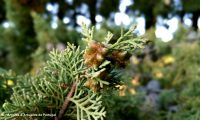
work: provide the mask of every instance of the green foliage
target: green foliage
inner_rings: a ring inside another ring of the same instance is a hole
[[[0,23],[2,23],[6,18],[6,13],[5,6],[5,2],[3,1],[4,0],[0,1]]]
[[[76,91],[74,96],[70,99],[77,107],[76,106],[77,110],[77,120],[81,120],[85,119],[90,120],[94,120],[92,119],[96,120],[100,119],[103,120],[106,115],[105,108],[103,107],[102,106],[101,96],[99,96],[93,93],[87,93],[87,96],[84,95],[86,94],[82,91],[81,90],[78,94],[77,92],[78,91]]]
[[[103,0],[102,2],[99,10],[100,14],[106,18],[109,18],[109,16],[112,10],[113,11],[117,11],[117,9],[119,5],[120,1],[118,0],[108,0],[110,1],[106,0]],[[111,7],[106,7],[109,6]]]
[[[7,62],[5,62],[6,60],[8,49],[7,45],[6,47],[6,42],[4,37],[5,33],[5,29],[1,26],[0,27],[0,66],[5,68],[7,66]]]
[[[63,21],[58,21],[58,27],[59,28],[55,29],[55,34],[58,40],[62,43],[66,44],[68,42],[72,43],[76,45],[80,45],[82,44],[78,42],[82,41],[80,40],[81,36],[81,34],[74,29],[67,29],[67,27],[61,22]],[[64,33],[66,34],[63,34]]]
[[[45,67],[39,72],[42,73],[34,77],[28,76],[30,77],[22,77],[20,81],[24,82],[25,83],[18,84],[13,90],[14,92],[11,98],[12,103],[8,102],[3,105],[3,107],[5,111],[4,113],[37,113],[50,113],[55,114],[61,107],[64,101],[64,97],[69,91],[69,87],[65,89],[60,86],[62,86],[66,84],[68,86],[73,82],[75,78],[78,79],[77,77],[79,76],[83,69],[83,64],[81,61],[80,56],[84,52],[80,52],[78,48],[75,52],[75,46],[69,46],[66,50],[61,53],[57,51],[51,52],[50,57],[50,61],[48,61]],[[85,78],[80,78],[79,77],[80,81],[84,79]],[[27,117],[21,117],[21,119],[25,119]],[[8,119],[8,116],[5,116],[5,119]],[[34,107],[36,109],[31,109]]]
[[[143,47],[146,41],[142,37],[138,37],[133,33],[135,26],[128,30],[123,30],[116,26],[102,25],[101,29],[89,29],[86,25],[82,26],[83,42],[79,33],[74,29],[68,29],[62,21],[64,17],[68,17],[71,21],[67,24],[77,27],[76,20],[78,15],[86,16],[90,19],[92,24],[96,23],[95,19],[96,15],[101,15],[106,18],[112,18],[111,13],[117,11],[120,1],[118,0],[73,0],[71,4],[67,1],[45,0],[34,1],[26,0],[2,0],[0,6],[0,23],[5,22],[5,10],[7,15],[7,21],[10,25],[7,29],[0,25],[0,66],[8,69],[12,68],[18,73],[30,72],[30,74],[16,76],[13,72],[0,69],[0,105],[3,106],[0,111],[0,119],[32,119],[27,116],[16,117],[14,116],[8,116],[5,114],[22,113],[29,114],[36,113],[52,113],[58,116],[64,105],[66,100],[69,102],[62,119],[76,120],[91,119],[123,120],[136,119],[142,120],[151,119],[161,120],[165,119],[184,120],[196,120],[200,119],[199,82],[200,75],[199,68],[200,61],[199,46],[199,37],[193,37],[191,30],[183,26],[179,26],[180,29],[175,33],[173,41],[165,43],[155,38],[155,29],[149,29],[145,36],[151,40],[151,44],[146,46],[145,50],[139,51]],[[174,3],[170,0],[147,1],[143,0],[134,0],[133,12],[138,11],[140,15],[144,15],[146,21],[151,25],[156,23],[156,16],[169,17],[174,15]],[[146,88],[146,84],[152,79],[156,79],[161,85],[161,91],[157,93],[159,100],[157,109],[154,108],[150,101],[147,105],[145,99],[150,93],[145,89],[141,95],[140,88]],[[182,10],[178,10],[182,16],[187,12],[192,13],[194,18],[199,9],[199,0],[194,0],[190,1],[182,0]],[[52,3],[59,6],[57,13],[52,13],[45,9],[48,2]],[[54,50],[48,55],[49,51],[61,44],[66,44],[67,50]],[[51,21],[55,16],[61,19],[57,21],[58,27],[54,29],[51,28]],[[174,114],[168,109],[172,106],[178,107],[178,111]],[[138,75],[138,84],[134,87],[133,76]],[[87,6],[88,13],[83,13],[79,8]],[[33,117],[33,119],[54,119],[46,116],[40,117]],[[132,55],[134,59],[128,60]],[[73,85],[75,90],[71,92]],[[125,12],[129,12],[128,8]],[[133,89],[133,93],[129,92]]]
[[[2,105],[7,98],[9,98],[12,93],[12,88],[14,85],[16,81],[16,79],[17,79],[15,74],[11,71],[7,71],[3,69],[0,68],[0,106]]]
[[[174,34],[174,41],[171,42],[176,42],[174,44],[178,42],[185,41],[187,41],[187,36],[186,36],[189,32],[189,28],[188,30],[185,26],[184,28],[184,25],[180,24],[177,26],[179,26],[175,33]]]
[[[54,31],[51,27],[50,24],[50,22],[46,20],[40,15],[34,12],[31,13],[31,14],[33,18],[34,25],[34,29],[37,34],[35,35],[37,35],[37,39],[41,47],[46,47],[46,44],[49,43],[56,43],[58,41],[55,35]]]
[[[163,90],[160,95],[159,98],[161,107],[166,110],[167,110],[170,105],[175,105],[177,100],[177,94],[175,90]]]
[[[199,63],[199,52],[198,52],[200,47],[199,47],[198,43],[185,43],[183,42],[176,46],[176,47],[173,51],[174,56],[176,56],[176,61],[180,61],[174,65],[174,69],[170,72],[172,72],[170,78],[167,78],[173,80],[172,83],[174,85],[180,85],[185,84],[193,80],[194,80],[199,77],[199,73],[198,69]],[[174,74],[172,73],[175,72]]]
[[[147,108],[152,110],[146,113],[139,111],[145,116],[138,118],[143,120],[147,118],[148,115],[148,119],[152,119],[161,120],[165,119],[182,120],[199,120],[199,105],[200,105],[198,96],[199,92],[199,77],[200,79],[199,66],[200,61],[199,54],[199,41],[198,33],[194,34],[195,33],[182,26],[178,30],[175,34],[175,36],[173,40],[167,43],[162,42],[158,39],[152,42],[150,46],[148,44],[142,52],[143,56],[138,55],[139,63],[134,65],[134,70],[135,74],[139,74],[140,76],[139,80],[140,85],[144,87],[148,82],[148,81],[153,79],[158,80],[161,85],[162,89],[159,93],[155,93],[159,96],[159,100],[157,103],[159,107],[155,110],[151,109],[149,105]],[[152,56],[156,55],[157,59],[153,61]],[[148,97],[148,91],[146,95]]]
[[[33,26],[33,22],[30,14],[30,10],[26,7],[21,5],[20,4],[17,0],[5,0],[6,6],[6,12],[8,21],[12,24],[10,28],[5,30],[4,40],[5,38],[8,48],[8,53],[9,51],[8,57],[11,68],[12,68],[18,73],[22,73],[29,70],[31,66],[31,62],[30,64],[31,59],[30,55],[37,47],[37,42],[35,38],[35,34]]]
[[[172,6],[173,1],[167,0],[160,0],[152,1],[138,0],[134,0],[134,5],[131,7],[135,10],[138,10],[140,14],[148,15],[148,13],[154,14],[155,16],[160,15],[165,17],[169,17],[167,16],[170,11],[173,11],[173,6]]]
[[[119,79],[114,78],[113,70],[117,72],[116,64],[111,62],[105,58],[103,62],[95,68],[85,65],[86,58],[84,58],[84,54],[86,54],[90,46],[87,47],[86,50],[80,50],[80,47],[76,47],[69,43],[64,51],[53,50],[49,55],[50,59],[46,63],[43,68],[41,68],[37,74],[33,76],[29,75],[19,76],[17,84],[13,89],[13,93],[9,101],[6,101],[3,105],[2,114],[4,119],[28,119],[28,116],[12,116],[7,115],[16,113],[21,114],[38,114],[42,113],[55,114],[60,116],[60,113],[63,109],[63,105],[65,105],[66,101],[70,103],[62,116],[60,117],[67,119],[76,119],[81,120],[85,119],[92,120],[104,119],[106,115],[106,110],[105,109],[102,102],[102,98],[100,93],[95,93],[92,88],[85,85],[89,79],[95,82],[94,87],[100,87],[102,91],[110,86],[112,88],[119,82],[121,77],[117,78]],[[131,35],[135,27],[132,27],[129,31],[124,34],[122,32],[121,36],[115,44],[109,44],[112,34],[109,32],[106,38],[107,42],[103,44],[107,47],[108,51],[120,50],[122,51],[131,52],[143,43],[145,43],[140,39],[131,39],[130,35]],[[87,26],[83,25],[83,30],[82,32],[84,37],[83,39],[89,42],[93,40],[94,29],[89,29]],[[125,44],[131,47],[129,48],[124,48],[120,49],[118,45]],[[108,79],[102,79],[101,75],[105,71],[109,72],[107,76],[103,76]],[[46,116],[43,116],[39,119],[50,119]],[[111,65],[111,68],[107,69],[108,65]],[[32,117],[34,118],[38,118],[40,117]],[[136,41],[139,40],[140,42]]]
[[[196,120],[200,119],[200,115],[199,106],[200,105],[199,96],[200,91],[199,86],[200,85],[199,78],[198,80],[194,80],[189,83],[181,93],[179,100],[180,100],[179,103],[180,110],[174,115],[174,119],[180,119],[187,120],[189,119]]]
[[[110,91],[112,90],[108,90],[103,93],[103,104],[106,108],[107,112],[105,120],[124,120],[139,119],[140,117],[140,109],[143,102],[144,102],[143,95],[138,94],[134,95],[131,94],[127,92],[125,96],[118,96],[118,93],[116,92]]]
[[[114,44],[111,45],[110,49],[116,49],[124,51],[132,52],[137,48],[143,48],[143,45],[145,41],[143,39],[139,38],[134,38],[133,40],[133,33],[131,33],[135,30],[136,26],[133,26],[125,33],[124,34],[122,29],[121,34],[121,35]],[[108,33],[107,37],[104,39],[108,40],[105,42],[109,42],[113,35],[110,33]]]
[[[200,10],[200,5],[199,7],[200,1],[198,0],[193,0],[189,1],[185,0],[180,0],[182,1],[183,9],[188,12],[191,12]]]

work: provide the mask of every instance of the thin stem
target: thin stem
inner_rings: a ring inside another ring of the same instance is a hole
[[[67,108],[70,101],[70,98],[74,95],[76,88],[76,84],[77,86],[76,82],[74,83],[73,84],[70,91],[65,99],[64,103],[60,111],[59,112],[58,117],[55,117],[55,120],[61,120],[61,119],[63,116]]]

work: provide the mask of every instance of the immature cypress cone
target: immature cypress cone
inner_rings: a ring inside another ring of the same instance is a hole
[[[130,56],[126,51],[114,50],[108,58],[112,63],[116,64],[121,67],[125,66],[126,63]]]
[[[96,82],[95,78],[88,78],[86,82],[84,83],[84,87],[85,86],[95,92],[99,91],[102,87]],[[107,80],[108,76],[108,75],[106,71],[103,71],[99,73],[99,74],[95,77],[103,80]]]
[[[100,87],[97,85],[93,79],[89,79],[84,83],[84,87],[85,86],[90,89],[94,92],[97,92],[98,91]]]
[[[105,55],[107,52],[107,48],[101,43],[95,41],[91,41],[93,42],[89,43],[89,48],[85,51],[84,56],[85,64],[89,66],[90,67],[96,67],[100,65],[104,59]]]

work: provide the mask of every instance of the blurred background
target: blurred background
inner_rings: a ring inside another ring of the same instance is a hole
[[[41,0],[37,1],[27,0],[1,0],[0,13],[0,37],[1,35],[0,44],[0,65],[5,68],[12,69],[22,72],[29,70],[32,65],[26,65],[31,64],[30,60],[33,61],[33,56],[45,49],[51,49],[51,47],[65,47],[66,42],[78,44],[80,37],[80,26],[82,22],[88,25],[92,25],[103,34],[104,31],[109,30],[112,32],[118,32],[115,28],[123,26],[123,27],[128,28],[133,24],[137,24],[135,34],[141,36],[150,33],[152,38],[147,38],[152,40],[159,39],[164,42],[167,42],[176,39],[176,32],[180,29],[188,30],[187,37],[193,38],[198,36],[198,32],[200,24],[199,16],[200,10],[199,0],[156,0],[152,1],[140,0]],[[24,64],[27,60],[28,64]],[[181,36],[187,35],[185,33]],[[20,71],[18,68],[20,65]]]
[[[15,75],[29,73],[34,76],[48,58],[48,53],[54,48],[61,50],[66,49],[66,43],[69,42],[84,48],[84,44],[81,40],[81,30],[80,26],[82,22],[88,25],[95,26],[95,39],[99,41],[103,41],[103,36],[109,31],[115,34],[113,41],[120,35],[121,28],[128,29],[132,24],[136,24],[137,28],[133,34],[144,37],[150,41],[143,50],[137,50],[132,56],[130,60],[131,65],[127,69],[131,78],[131,83],[129,87],[122,87],[120,95],[123,96],[125,95],[124,91],[129,90],[128,94],[135,95],[140,92],[145,96],[142,104],[140,98],[134,97],[134,101],[130,98],[117,98],[119,107],[108,114],[108,120],[130,120],[134,119],[147,120],[164,119],[187,120],[200,120],[200,68],[200,43],[199,45],[200,35],[199,31],[200,25],[200,0],[0,0],[0,71],[2,74],[0,81],[1,88],[0,93],[0,105],[5,98],[9,96],[10,90],[15,84]],[[114,107],[115,103],[108,103]],[[126,100],[127,105],[123,105]],[[13,70],[8,72],[7,70]]]
[[[135,34],[139,36],[151,34],[148,38],[155,42],[155,39],[165,42],[171,41],[174,39],[181,39],[175,37],[181,36],[176,32],[182,30],[187,33],[182,32],[182,36],[189,37],[191,39],[195,39],[198,35],[200,20],[199,18],[200,10],[199,0],[156,0],[152,1],[140,0],[41,0],[37,1],[27,0],[1,0],[0,9],[0,66],[7,69],[13,69],[23,73],[31,68],[32,65],[30,61],[34,60],[34,55],[38,55],[40,52],[53,47],[65,47],[66,42],[70,42],[78,45],[80,42],[80,27],[81,23],[95,26],[99,33],[104,34],[104,31],[108,30],[117,33],[117,28],[123,27],[128,28],[133,24],[137,24]]]

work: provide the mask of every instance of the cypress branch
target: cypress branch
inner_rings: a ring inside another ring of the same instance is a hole
[[[54,119],[56,120],[60,120],[64,114],[70,101],[70,99],[73,95],[76,89],[76,85],[77,83],[76,82],[74,83],[73,84],[70,91],[65,99],[64,103],[58,115],[59,116]]]
[[[18,119],[22,120],[33,119],[49,119],[48,116],[34,116],[30,117],[26,116],[6,116],[6,114],[41,114],[39,113],[57,114],[54,119],[57,120],[65,119],[90,120],[104,120],[106,116],[106,110],[102,103],[101,91],[109,87],[112,88],[116,88],[116,85],[122,83],[122,79],[123,74],[120,74],[121,65],[126,66],[130,53],[139,47],[141,47],[145,41],[140,38],[134,38],[132,34],[134,26],[126,33],[121,35],[117,42],[113,44],[109,43],[112,38],[112,33],[108,32],[105,38],[106,42],[98,42],[93,39],[94,28],[90,29],[84,24],[82,30],[83,34],[83,38],[88,44],[85,50],[80,50],[80,48],[68,43],[66,50],[62,51],[53,50],[49,55],[50,59],[46,63],[43,68],[41,68],[39,73],[34,76],[26,75],[18,77],[17,85],[13,89],[13,93],[10,99],[10,101],[6,101],[3,105],[2,114],[4,119]]]

